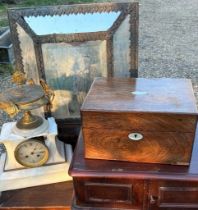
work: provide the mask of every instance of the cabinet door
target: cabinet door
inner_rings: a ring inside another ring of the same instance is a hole
[[[150,183],[149,194],[148,193],[149,199],[149,210],[161,210],[159,209],[168,210],[172,210],[176,209],[176,210],[180,209],[180,210],[184,209],[187,210],[194,209],[198,209],[198,182],[186,182],[176,181],[178,182],[170,181],[162,181],[158,182],[154,182]]]
[[[93,209],[102,208],[109,208],[126,209],[141,210],[143,209],[144,195],[144,180],[126,180],[122,179],[96,178],[75,178],[74,181],[75,194],[76,198],[76,202],[77,206],[92,207]]]

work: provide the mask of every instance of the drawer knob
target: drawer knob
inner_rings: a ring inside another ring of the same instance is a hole
[[[150,204],[156,204],[158,197],[156,196],[151,195],[150,198]]]
[[[139,133],[130,133],[128,136],[129,139],[134,141],[138,141],[143,139],[143,135]]]

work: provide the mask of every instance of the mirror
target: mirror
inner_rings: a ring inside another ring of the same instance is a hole
[[[53,33],[60,34],[82,33],[105,31],[106,31],[111,27],[120,14],[119,10],[118,12],[112,12],[106,13],[108,12],[96,13],[91,13],[81,14],[83,13],[75,14],[64,15],[58,16],[59,15],[49,16],[41,16],[33,17],[35,16],[26,17],[24,18],[27,23],[32,30],[38,35],[55,34]]]
[[[34,8],[10,9],[8,12],[16,60],[16,68],[26,72],[28,77],[31,77],[37,81],[41,78],[45,79],[50,86],[54,89],[56,95],[51,112],[56,119],[71,122],[72,119],[80,119],[80,107],[89,89],[92,82],[95,77],[137,77],[138,67],[138,2],[131,3],[102,3],[54,6]]]

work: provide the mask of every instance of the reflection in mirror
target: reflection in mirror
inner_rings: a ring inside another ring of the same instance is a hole
[[[59,119],[78,117],[80,114],[80,107],[83,102],[86,95],[92,82],[95,77],[107,77],[107,65],[106,44],[105,40],[99,40],[95,41],[88,41],[74,46],[67,43],[46,43],[42,45],[43,58],[45,69],[45,74],[47,83],[53,88],[55,93],[55,97],[53,102],[52,113],[53,116]]]
[[[36,16],[38,17],[31,16],[23,18],[25,19],[25,20],[33,31],[38,35],[55,34],[53,33],[60,34],[82,33],[105,31],[106,31],[111,27],[120,14],[121,12],[119,11],[117,12],[109,12],[95,13],[91,13],[81,14],[83,13],[75,14],[64,15],[58,16],[60,15],[48,16]]]

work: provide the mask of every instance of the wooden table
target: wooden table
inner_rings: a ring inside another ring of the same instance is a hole
[[[56,209],[61,210],[70,210],[71,203],[73,190],[73,186],[72,181],[67,181],[69,182],[65,182],[53,184],[42,186],[32,187],[24,189],[3,192],[1,197],[0,200],[0,210],[4,209],[21,210],[21,209],[26,210],[26,209],[31,210],[43,210],[41,209],[54,210]]]

